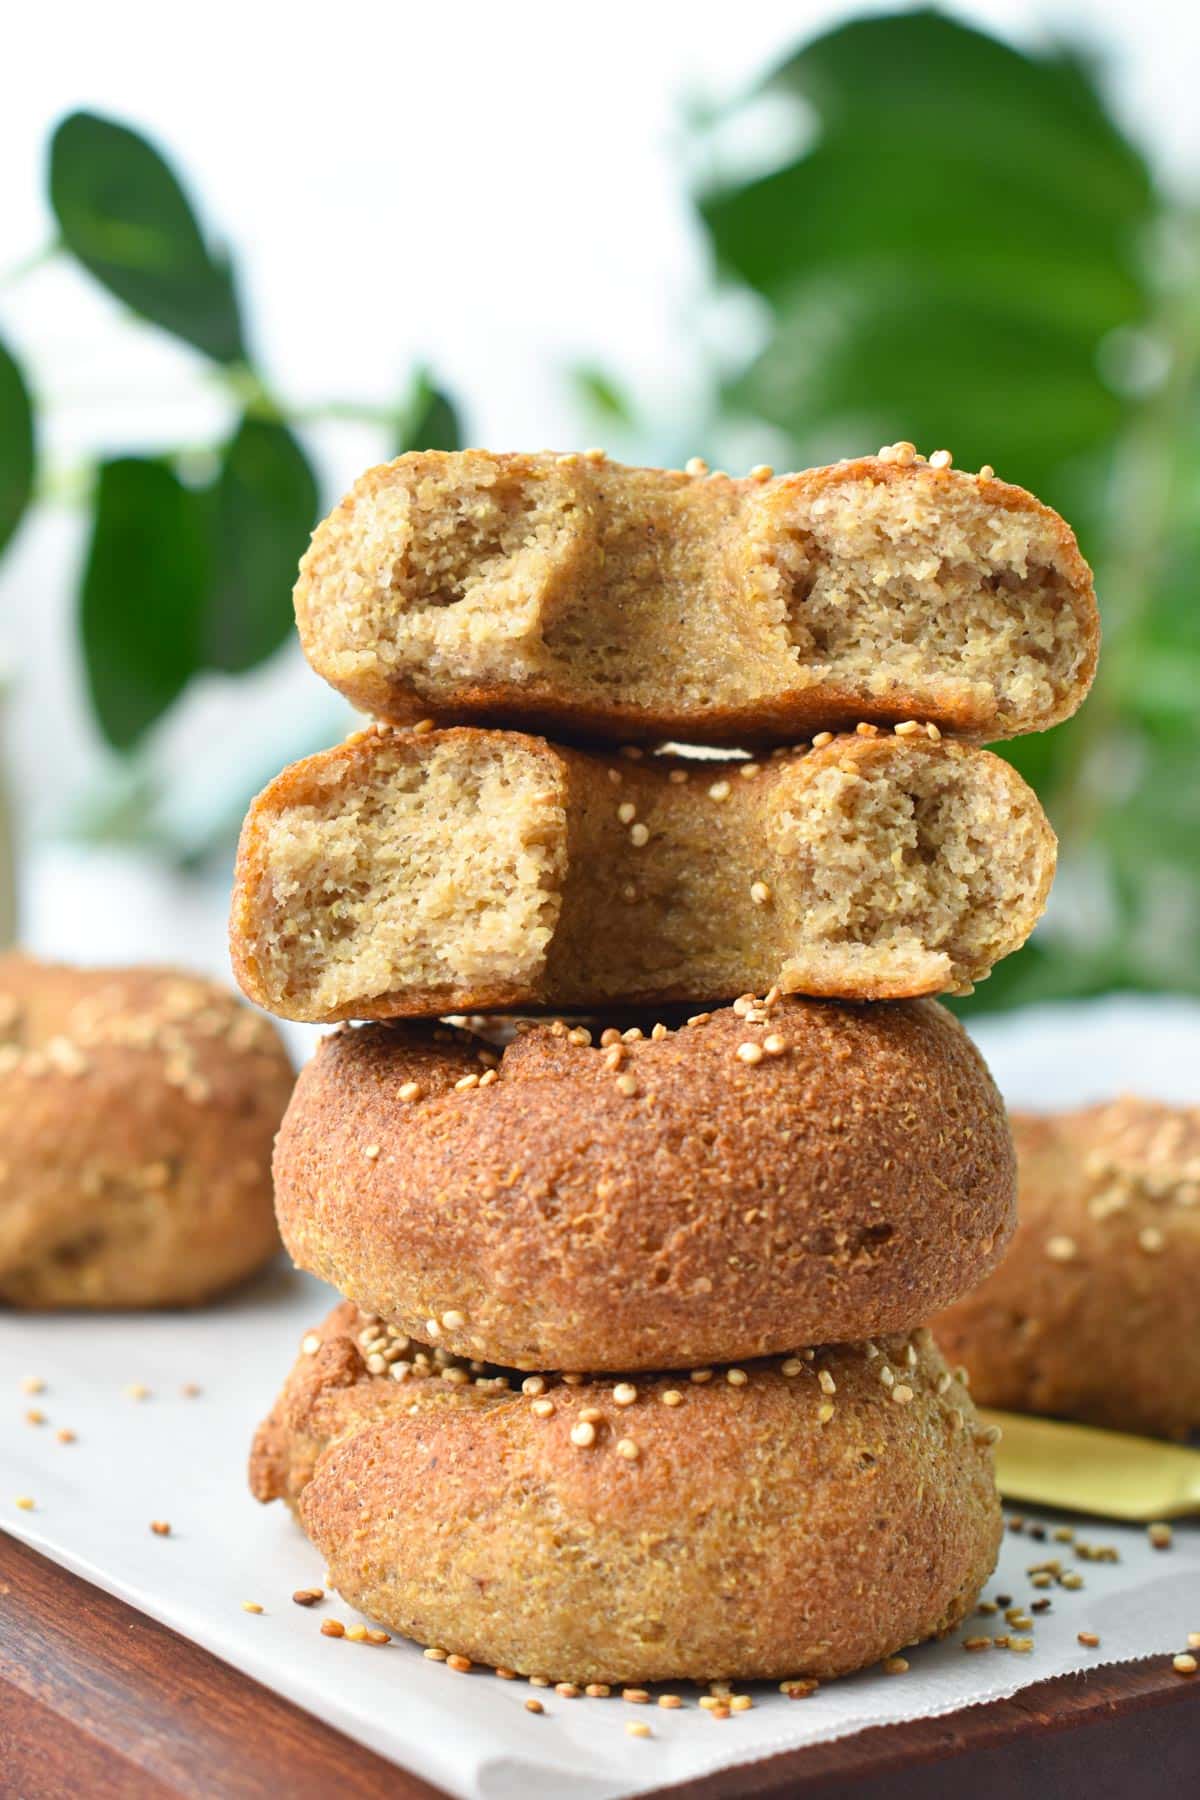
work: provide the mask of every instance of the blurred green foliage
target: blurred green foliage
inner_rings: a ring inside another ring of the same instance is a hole
[[[1096,570],[1106,633],[1099,680],[1080,716],[1059,729],[1003,748],[1039,790],[1063,842],[1054,912],[1023,955],[1005,961],[974,1003],[988,1005],[1123,986],[1200,989],[1200,213],[1169,189],[1113,117],[1091,65],[1064,47],[1025,53],[931,10],[854,20],[799,49],[743,105],[782,122],[791,151],[752,175],[722,172],[722,147],[738,138],[739,113],[713,120],[701,141],[711,173],[697,199],[720,285],[750,299],[761,327],[756,353],[720,385],[708,453],[743,447],[746,459],[801,467],[905,437],[1030,487],[1068,516]],[[229,397],[230,430],[206,455],[158,452],[102,459],[89,484],[90,536],[79,591],[81,641],[95,718],[131,768],[158,723],[202,670],[238,675],[268,659],[290,635],[294,567],[322,504],[294,411],[269,385],[242,312],[235,264],[204,233],[183,185],[158,150],[128,127],[82,112],[60,123],[49,150],[49,194],[59,233],[55,247],[151,327],[168,332],[202,356]],[[0,342],[0,553],[18,528],[38,480],[36,406],[13,354]],[[319,416],[371,417],[393,450],[455,447],[463,440],[458,410],[425,368],[398,402],[378,408],[327,406]],[[574,372],[580,406],[618,436],[640,431],[634,410],[610,374],[593,365]]]
[[[291,593],[298,561],[321,510],[317,480],[286,401],[273,391],[255,356],[241,308],[234,264],[207,240],[183,186],[160,152],[136,131],[89,113],[75,113],[58,124],[49,149],[49,197],[59,233],[52,253],[68,257],[147,325],[170,333],[204,356],[227,392],[234,425],[207,456],[195,450],[102,458],[89,480],[90,537],[79,587],[80,634],[90,697],[98,725],[114,751],[135,753],[194,678],[205,670],[236,676],[259,666],[291,637]],[[36,469],[34,411],[27,382],[9,350],[0,342],[0,552],[34,496]],[[395,452],[411,447],[456,448],[461,438],[458,411],[425,369],[416,371],[409,396],[390,408],[321,408],[333,416],[365,417],[382,427]]]
[[[1091,66],[1067,49],[1025,54],[932,10],[855,20],[806,45],[774,72],[749,104],[772,103],[798,148],[780,165],[748,177],[710,180],[698,200],[721,279],[759,297],[764,326],[758,353],[724,385],[714,441],[774,443],[774,461],[800,467],[906,437],[926,452],[948,445],[963,468],[992,463],[1001,476],[1031,488],[1069,517],[1095,570],[1106,632],[1099,680],[1079,717],[1054,731],[1002,747],[1037,788],[1062,839],[1056,910],[1025,953],[1002,964],[974,1004],[989,1006],[1119,986],[1200,990],[1200,331],[1200,241],[1196,213],[1173,197],[1111,115]],[[715,157],[732,121],[722,118],[711,133]]]

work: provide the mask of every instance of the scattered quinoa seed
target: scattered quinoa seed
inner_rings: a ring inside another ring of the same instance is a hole
[[[533,1714],[544,1714],[544,1708],[543,1703],[537,1698],[531,1697],[524,1700],[524,1706],[525,1710]]]
[[[1187,1652],[1174,1655],[1172,1664],[1174,1671],[1181,1675],[1190,1676],[1196,1674],[1198,1665],[1197,1657]]]
[[[1171,1547],[1173,1540],[1173,1533],[1172,1528],[1168,1523],[1161,1521],[1155,1521],[1148,1526],[1148,1536],[1150,1544],[1157,1550],[1164,1550]]]
[[[632,1737],[641,1738],[648,1738],[652,1735],[650,1726],[643,1721],[629,1721],[625,1727],[626,1733]]]
[[[168,1521],[162,1520],[154,1520],[150,1522],[150,1531],[156,1535],[164,1537],[169,1536],[171,1532],[171,1527]]]
[[[1100,1645],[1100,1640],[1099,1635],[1090,1631],[1080,1631],[1077,1635],[1077,1641],[1085,1647],[1094,1648]]]
[[[248,1613],[255,1614],[262,1614],[264,1610],[259,1603],[251,1601],[242,1601],[242,1610]]]
[[[345,1628],[342,1622],[334,1618],[328,1618],[321,1623],[320,1630],[322,1635],[333,1638],[342,1638],[345,1634]]]

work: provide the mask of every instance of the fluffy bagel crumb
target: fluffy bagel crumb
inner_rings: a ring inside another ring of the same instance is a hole
[[[752,782],[672,785],[670,759],[655,756],[626,770],[623,785],[637,796],[638,822],[627,828],[612,813],[607,758],[512,732],[451,728],[425,736],[373,730],[290,767],[253,802],[243,828],[229,931],[235,971],[247,996],[284,1017],[323,1022],[529,1008],[678,1003],[778,984],[789,991],[866,1000],[965,991],[1024,942],[1044,908],[1054,868],[1056,843],[1035,796],[1009,764],[974,746],[917,738],[842,736],[767,764]],[[769,885],[770,906],[745,903],[752,880]]]
[[[1099,628],[1090,574],[1065,523],[1018,487],[953,470],[946,450],[923,459],[886,445],[880,454],[777,478],[762,466],[740,481],[690,462],[684,472],[634,468],[569,455],[417,452],[367,472],[313,536],[294,596],[301,642],[313,667],[364,711],[405,723],[432,709],[461,718],[501,718],[573,737],[744,744],[755,738],[791,739],[829,724],[935,718],[945,728],[988,739],[1047,727],[1079,706],[1094,673]]]

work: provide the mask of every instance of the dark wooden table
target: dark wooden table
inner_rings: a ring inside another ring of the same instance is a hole
[[[17,1800],[258,1800],[438,1800],[438,1790],[373,1754],[192,1644],[0,1533],[0,1794]],[[811,1800],[937,1800],[942,1795],[986,1800],[1142,1800],[1153,1794],[1196,1792],[1200,1773],[1200,1678],[1180,1678],[1165,1656],[1038,1684],[1007,1701],[970,1708],[946,1718],[869,1730],[833,1743],[803,1749],[666,1790],[674,1800],[727,1800],[733,1796]]]

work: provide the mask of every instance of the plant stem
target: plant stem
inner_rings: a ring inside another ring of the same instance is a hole
[[[54,259],[61,249],[61,240],[55,237],[5,271],[0,274],[0,290],[14,286],[40,267]]]

